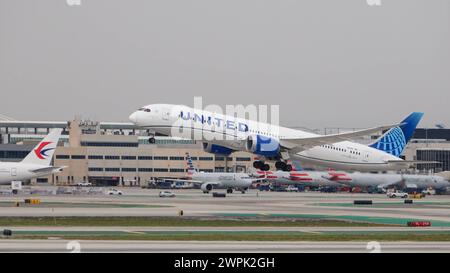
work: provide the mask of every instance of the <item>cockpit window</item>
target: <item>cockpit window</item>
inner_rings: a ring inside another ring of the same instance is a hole
[[[139,111],[148,112],[151,112],[151,109],[147,108],[143,107],[145,108],[141,108],[137,110]]]

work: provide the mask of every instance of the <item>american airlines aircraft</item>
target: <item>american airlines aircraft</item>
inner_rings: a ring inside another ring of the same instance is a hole
[[[330,179],[342,184],[354,187],[364,187],[383,188],[383,189],[394,186],[400,188],[419,189],[434,188],[432,189],[444,190],[448,187],[450,187],[450,182],[444,177],[438,173],[434,175],[414,174],[390,174],[356,173],[341,173],[340,176],[330,177]]]
[[[183,136],[189,138],[200,135],[204,150],[212,153],[228,155],[235,151],[247,151],[269,160],[276,160],[276,168],[286,171],[292,170],[292,166],[285,162],[290,159],[300,162],[304,166],[314,165],[343,170],[372,171],[380,171],[405,169],[418,162],[406,161],[399,157],[404,150],[423,114],[415,111],[399,124],[378,127],[347,133],[327,135],[321,135],[255,121],[210,112],[181,105],[161,104],[153,104],[141,108],[137,111],[130,115],[129,119],[138,126],[158,134],[170,136]],[[388,130],[383,136],[370,145],[360,144],[348,140],[378,132]],[[262,161],[254,161],[254,168],[268,171],[270,166]],[[154,138],[150,138],[150,142],[154,142]]]
[[[62,167],[54,167],[50,165],[54,153],[62,131],[61,129],[54,129],[20,162],[0,162],[0,184],[8,184],[14,181],[23,181],[35,178],[47,176],[62,171]]]
[[[392,187],[414,189],[423,189],[432,188],[438,190],[446,190],[450,185],[449,180],[439,173],[434,175],[416,174],[377,173],[362,173],[358,172],[352,173],[340,171],[294,171],[288,172],[282,171],[270,172],[258,171],[259,177],[273,183],[277,183],[289,185],[295,185],[299,184],[307,186],[321,186],[341,188],[347,186],[353,187],[386,189]]]
[[[234,189],[241,191],[244,194],[252,184],[254,182],[258,180],[246,173],[233,173],[217,172],[213,173],[203,172],[198,172],[194,167],[193,162],[189,154],[187,152],[186,156],[188,167],[188,175],[187,180],[176,180],[170,179],[170,181],[186,182],[189,183],[200,184],[201,189],[204,193],[208,193],[214,189],[227,189],[227,193],[232,193]]]

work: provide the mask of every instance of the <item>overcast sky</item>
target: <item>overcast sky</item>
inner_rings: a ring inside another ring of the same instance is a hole
[[[450,127],[450,0],[382,0],[382,6],[374,7],[367,5],[366,0],[221,0],[81,0],[82,6],[69,7],[64,0],[0,0],[0,113],[21,120],[68,120],[77,115],[103,121],[127,121],[128,114],[142,105],[156,103],[168,103],[193,105],[193,96],[203,96],[206,104],[280,104],[282,125],[316,128],[331,127],[366,127],[399,121],[411,111],[422,111],[426,113],[422,126],[432,126],[436,123],[443,123]]]

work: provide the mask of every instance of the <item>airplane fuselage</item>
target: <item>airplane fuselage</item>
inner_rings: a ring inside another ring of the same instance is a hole
[[[246,151],[246,139],[250,136],[258,135],[278,141],[288,139],[315,137],[320,135],[312,133],[260,122],[203,111],[180,105],[157,104],[146,107],[147,111],[143,110],[133,113],[129,118],[138,126],[164,135],[198,140],[221,146],[236,151]],[[321,166],[335,169],[365,171],[380,171],[404,169],[405,165],[393,164],[388,161],[398,161],[402,159],[366,145],[347,141],[327,145],[321,145],[298,152],[288,151],[289,157],[305,166]]]
[[[213,188],[230,188],[243,189],[247,189],[252,185],[253,180],[248,174],[242,173],[214,173],[200,172],[196,172],[191,176],[193,180],[201,181],[205,183],[218,183]]]
[[[33,172],[33,170],[40,169],[44,166],[40,165],[28,164],[19,163],[5,162],[0,162],[0,184],[8,184],[14,181],[24,181],[29,180],[35,178],[48,176],[57,171],[58,170],[53,170],[45,172]]]

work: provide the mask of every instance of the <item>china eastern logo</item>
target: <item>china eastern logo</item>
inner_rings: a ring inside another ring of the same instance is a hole
[[[39,159],[45,159],[50,155],[47,155],[47,152],[56,149],[54,148],[45,148],[49,145],[53,143],[51,142],[42,142],[34,151],[36,155]]]

